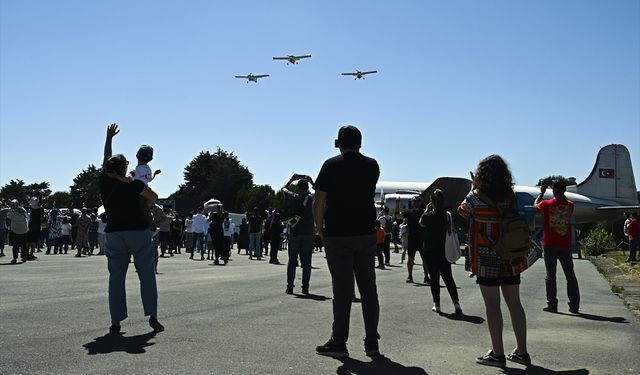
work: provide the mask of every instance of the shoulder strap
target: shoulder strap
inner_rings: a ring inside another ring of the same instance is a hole
[[[447,233],[450,234],[451,234],[453,229],[452,226],[452,216],[450,212],[448,211],[446,211],[448,224],[448,229]]]

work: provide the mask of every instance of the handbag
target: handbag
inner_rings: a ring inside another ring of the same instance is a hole
[[[445,257],[447,261],[451,263],[455,263],[461,256],[460,245],[457,233],[454,232],[452,226],[452,218],[451,213],[447,210],[448,227],[446,232],[445,245]]]

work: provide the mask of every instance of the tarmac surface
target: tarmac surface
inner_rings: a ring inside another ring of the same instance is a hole
[[[165,332],[154,334],[143,316],[137,277],[131,265],[127,282],[129,318],[123,322],[123,336],[108,335],[107,271],[105,256],[75,258],[70,255],[46,255],[38,252],[39,260],[10,266],[10,256],[0,258],[0,374],[388,374],[393,375],[452,374],[640,374],[640,322],[610,290],[608,283],[588,260],[574,260],[582,297],[580,315],[569,314],[566,302],[565,281],[559,266],[558,282],[559,314],[541,312],[545,303],[544,266],[541,260],[522,275],[521,294],[528,321],[528,344],[534,365],[525,370],[524,366],[508,362],[505,369],[475,365],[474,358],[491,348],[483,304],[475,279],[468,278],[460,261],[453,268],[465,316],[455,316],[446,288],[441,287],[442,315],[431,312],[431,293],[426,285],[405,283],[406,274],[398,254],[392,254],[392,268],[377,271],[381,316],[379,328],[381,357],[372,360],[364,355],[362,340],[364,334],[360,303],[353,304],[348,358],[339,360],[315,354],[315,347],[329,339],[332,317],[330,276],[322,253],[314,254],[310,297],[284,294],[287,267],[249,259],[232,251],[232,261],[226,266],[212,266],[211,262],[188,260],[185,254],[160,259],[159,292],[159,320],[167,327]],[[516,346],[507,310],[503,302],[505,351]],[[414,272],[414,281],[422,281],[423,275],[419,265]],[[300,293],[300,271],[298,267],[295,293]],[[279,257],[284,264],[287,257],[284,250]]]

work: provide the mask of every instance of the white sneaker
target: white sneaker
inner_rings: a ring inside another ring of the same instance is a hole
[[[435,303],[431,310],[434,312],[438,313],[442,313],[441,312],[440,304],[436,303]]]
[[[454,307],[456,315],[457,314],[462,314],[462,310],[460,305],[459,302],[454,302]]]

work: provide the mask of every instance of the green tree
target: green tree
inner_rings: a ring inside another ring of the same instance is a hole
[[[564,181],[567,186],[575,185],[577,184],[576,179],[575,177],[571,177],[567,178],[561,175],[552,175],[539,179],[537,186],[541,186],[545,181],[553,181],[557,180]]]
[[[247,212],[252,211],[254,207],[258,207],[262,211],[270,207],[271,207],[281,210],[281,208],[276,205],[277,200],[276,198],[276,194],[272,188],[268,185],[253,185],[242,190],[238,195],[235,207],[239,210],[236,212]]]
[[[6,200],[11,200],[15,199],[23,203],[28,200],[28,195],[26,190],[25,181],[17,179],[19,180],[12,180],[0,189],[0,198]]]
[[[27,194],[30,197],[34,196],[39,198],[42,201],[46,200],[51,193],[51,189],[50,191],[48,182],[42,182],[40,183],[36,183],[30,184],[25,187]]]
[[[23,180],[17,179],[19,180],[12,180],[0,189],[0,199],[10,200],[15,199],[23,203],[27,202],[30,197],[35,196],[42,200],[46,199],[51,193],[48,182],[33,183],[27,185]]]
[[[79,208],[82,207],[98,207],[102,204],[100,196],[99,184],[99,180],[101,169],[97,168],[92,164],[90,164],[87,169],[83,170],[73,179],[73,184],[70,188],[70,193],[73,207]]]
[[[65,191],[59,191],[55,192],[48,197],[47,202],[49,205],[54,206],[60,208],[67,208],[72,206],[73,202],[72,197],[70,193]]]
[[[253,186],[253,176],[246,167],[242,165],[234,154],[218,148],[216,152],[211,153],[207,151],[201,152],[185,167],[184,175],[185,183],[180,185],[177,191],[168,197],[181,201],[179,210],[193,210],[206,201],[213,198],[220,200],[228,211],[237,212],[238,195],[242,191]]]

